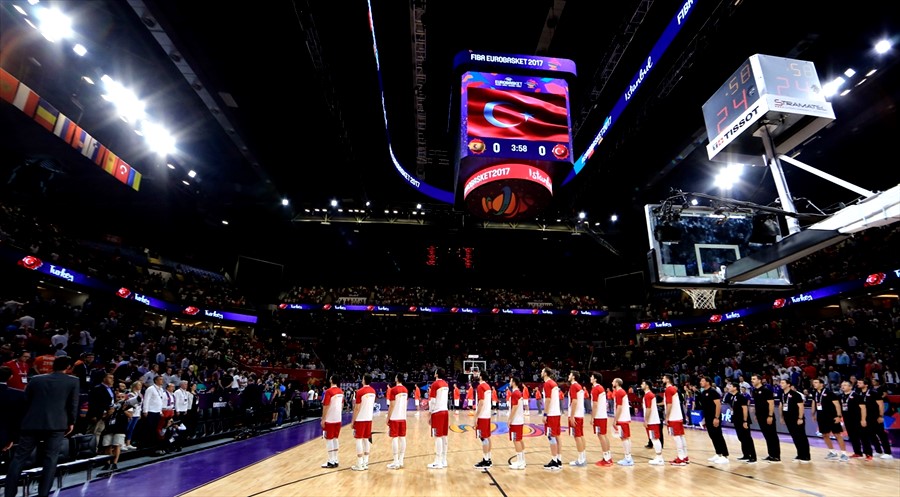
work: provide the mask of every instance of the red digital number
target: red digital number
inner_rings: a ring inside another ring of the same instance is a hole
[[[717,123],[717,133],[721,133],[722,129],[721,130],[721,126],[723,123],[728,117],[728,111],[727,106],[723,107],[722,107],[720,111],[718,111],[716,115],[718,116],[724,113],[724,114],[721,118]]]
[[[737,99],[733,99],[733,109],[737,109],[742,105],[745,110],[748,108],[747,94],[747,90],[745,87],[742,91],[742,100],[738,101]]]
[[[775,79],[780,82],[776,86],[776,92],[778,95],[782,95],[782,89],[786,90],[790,88],[790,82],[787,77],[779,76]],[[781,83],[783,80],[783,84]]]

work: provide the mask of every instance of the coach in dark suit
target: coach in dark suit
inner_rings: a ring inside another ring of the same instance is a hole
[[[12,374],[12,369],[6,366],[0,366],[0,407],[0,441],[0,449],[4,452],[8,451],[12,445],[18,438],[22,419],[24,415],[26,398],[23,391],[14,388],[8,387],[7,382]]]
[[[65,437],[73,430],[78,412],[79,379],[64,372],[72,366],[72,359],[64,355],[55,359],[52,373],[34,376],[30,380],[25,390],[26,402],[25,416],[21,425],[21,436],[10,464],[6,480],[5,493],[6,497],[16,497],[18,480],[25,462],[37,446],[43,454],[42,473],[38,488],[38,497],[45,497],[49,495],[55,475],[60,447]]]

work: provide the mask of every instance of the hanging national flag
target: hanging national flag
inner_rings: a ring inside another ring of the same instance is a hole
[[[53,132],[59,113],[60,112],[45,99],[41,98],[37,106],[34,116],[34,120],[43,127],[49,131]]]
[[[126,184],[132,187],[135,191],[139,191],[141,181],[142,177],[141,173],[132,168],[131,168],[128,179]]]
[[[102,167],[105,162],[105,160],[108,149],[103,145],[98,142],[98,146],[96,150],[91,159],[95,164]]]
[[[102,167],[107,173],[111,175],[115,175],[119,162],[121,162],[117,155],[110,150],[107,150],[106,158]]]
[[[67,143],[71,143],[74,134],[77,127],[74,122],[62,113],[59,113],[57,120],[52,133],[57,136]]]
[[[8,102],[13,103],[19,83],[19,81],[9,73],[0,68],[0,99]]]
[[[115,172],[115,176],[121,183],[127,184],[129,175],[132,169],[130,165],[120,159]]]
[[[16,94],[12,103],[30,118],[33,116],[38,104],[40,97],[28,87],[24,84],[20,82]]]
[[[467,135],[481,138],[492,138],[569,143],[568,115],[565,95],[546,93],[524,92],[489,88],[469,87],[467,91]]]

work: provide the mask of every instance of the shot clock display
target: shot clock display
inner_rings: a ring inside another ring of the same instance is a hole
[[[711,160],[741,136],[750,136],[763,118],[774,125],[770,132],[776,142],[776,151],[780,153],[786,152],[819,130],[835,118],[831,106],[825,99],[814,64],[807,61],[757,54],[752,56],[739,67],[707,101],[702,107],[709,143],[707,147],[708,155]],[[734,148],[747,153],[747,139]]]

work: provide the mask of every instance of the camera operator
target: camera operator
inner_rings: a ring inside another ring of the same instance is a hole
[[[129,423],[134,413],[134,403],[129,401],[127,394],[122,392],[116,392],[116,400],[106,411],[103,415],[104,427],[100,444],[104,453],[113,456],[111,461],[107,461],[102,468],[104,470],[114,470],[118,469],[117,464],[121,453],[121,449],[124,444],[125,436]]]

